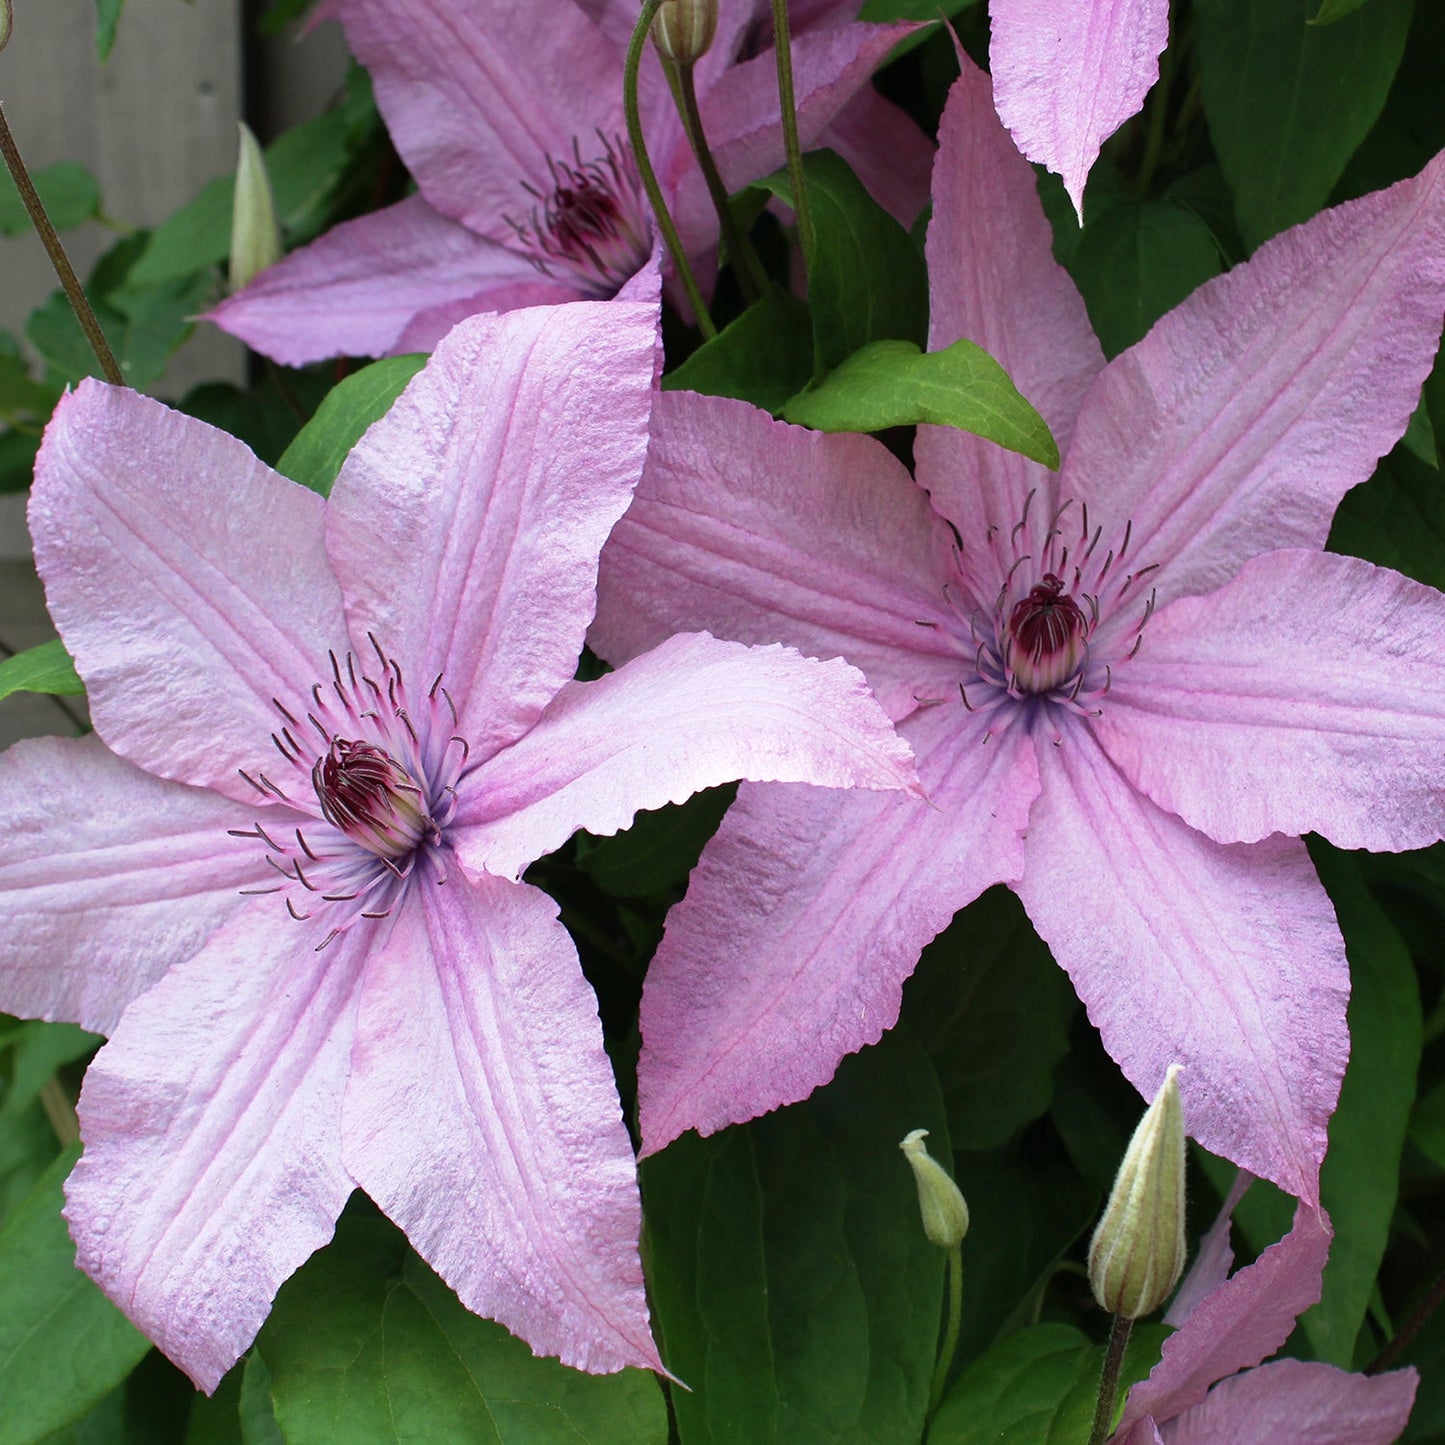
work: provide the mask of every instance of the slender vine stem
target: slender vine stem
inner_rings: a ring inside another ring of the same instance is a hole
[[[710,340],[716,337],[717,332],[703,300],[649,158],[642,130],[638,97],[638,81],[642,52],[662,0],[645,0],[629,45],[624,66],[624,107],[629,139],[638,172],[679,278],[705,338]]]
[[[939,1406],[956,1351],[961,1325],[962,1287],[962,1269],[961,1246],[955,1244],[949,1251],[948,1285],[949,1295],[947,1324],[931,1383],[927,1419],[931,1420]]]
[[[1392,1368],[1399,1363],[1435,1312],[1445,1300],[1445,1270],[1442,1270],[1392,1338],[1366,1368],[1365,1373],[1371,1376]]]
[[[125,386],[125,380],[90,304],[40,198],[0,105],[0,151],[37,233],[48,254],[65,294],[107,381],[118,386]]]
[[[790,35],[786,0],[771,0],[783,135],[795,210],[806,269],[811,273],[815,249],[815,235],[806,189],[798,131],[792,72]]]
[[[1104,1445],[1110,1432],[1118,1390],[1118,1381],[1122,1363],[1134,1322],[1120,1315],[1114,1315],[1100,1381],[1097,1405],[1088,1445]]]

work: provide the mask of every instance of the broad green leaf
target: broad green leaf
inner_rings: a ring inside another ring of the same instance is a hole
[[[1327,545],[1333,550],[1359,556],[1380,565],[1393,568],[1437,588],[1445,588],[1445,479],[1408,450],[1398,445],[1380,464],[1372,478],[1347,492],[1336,513]]]
[[[1199,0],[1195,7],[1203,100],[1213,142],[1235,196],[1240,233],[1251,247],[1322,208],[1351,156],[1381,112],[1403,51],[1414,0],[1376,0],[1330,26],[1307,25],[1318,0]]]
[[[1000,365],[979,346],[963,338],[941,351],[922,353],[909,341],[878,341],[851,356],[816,387],[793,397],[783,408],[783,419],[825,432],[882,430],[889,427],[931,423],[954,426],[987,438],[1053,468],[1059,465],[1058,449],[1044,421],[1017,390]]]
[[[1440,1169],[1445,1171],[1445,1080],[1442,1080],[1418,1099],[1412,1112],[1408,1130],[1408,1140]]]
[[[272,1383],[270,1373],[259,1350],[252,1349],[246,1357],[241,1373],[241,1381],[237,1411],[241,1445],[284,1445],[284,1439],[277,1424],[271,1398]]]
[[[968,907],[926,949],[905,990],[903,1016],[933,1057],[948,1112],[951,1139],[955,1151],[994,1149],[1047,1110],[1053,1094],[1053,1070],[1067,1051],[1069,1026],[1076,1002],[1071,985],[1033,930],[1012,892],[997,886]]]
[[[97,21],[96,44],[99,57],[103,61],[107,60],[114,45],[117,27],[125,0],[95,0],[97,11]]]
[[[6,354],[0,354],[0,420],[12,425],[19,423],[38,423],[48,418],[58,398],[58,390],[34,381],[25,362],[20,358]]]
[[[938,1334],[945,1258],[923,1237],[914,1182],[898,1145],[912,1128],[928,1128],[933,1156],[948,1159],[947,1133],[936,1079],[922,1047],[901,1026],[861,1053],[844,1059],[832,1081],[804,1102],[702,1140],[690,1132],[642,1165],[650,1280],[662,1357],[690,1389],[672,1394],[682,1445],[742,1441],[755,1445],[801,1445],[846,1439],[914,1445],[920,1436]]]
[[[579,836],[576,857],[578,867],[605,892],[618,898],[643,898],[663,894],[684,884],[705,843],[713,835],[737,791],[733,784],[700,792],[685,802],[638,814],[627,831],[608,837]]]
[[[101,198],[98,184],[86,169],[73,161],[62,161],[34,172],[32,180],[53,226],[59,231],[74,228],[93,218],[98,212]],[[32,223],[8,170],[0,166],[0,234],[11,236],[22,235],[31,229]]]
[[[0,1232],[0,1401],[0,1445],[27,1445],[81,1417],[125,1377],[151,1346],[75,1265],[75,1250],[61,1215],[63,1182],[79,1155],[78,1144],[57,1157]]]
[[[409,1248],[396,1228],[374,1216],[348,1210],[334,1240],[282,1288],[258,1343],[268,1371],[275,1418],[287,1445],[430,1445],[450,1441],[484,1445],[662,1445],[667,1438],[666,1408],[655,1377],[639,1369],[593,1377],[537,1355],[498,1325],[471,1314]]]
[[[1319,9],[1309,23],[1316,25],[1327,25],[1332,24],[1357,10],[1366,0],[1320,0]]]
[[[1111,358],[1141,338],[1153,323],[1205,281],[1221,272],[1220,252],[1206,224],[1169,200],[1116,203],[1084,228],[1070,269],[1083,297],[1104,352]]]
[[[0,432],[0,492],[19,492],[29,487],[33,476],[34,461],[38,452],[40,437],[34,433],[7,430]]]
[[[70,696],[84,693],[84,685],[75,670],[74,665],[60,640],[54,639],[14,655],[0,662],[0,698],[21,691]]]
[[[791,295],[774,288],[662,379],[663,390],[684,389],[746,400],[774,414],[807,382],[813,371],[813,345],[807,306]]]
[[[303,427],[278,461],[276,470],[323,496],[327,495],[348,453],[370,426],[388,411],[407,384],[425,364],[427,357],[415,354],[378,360],[345,379],[328,393],[311,420]]]
[[[28,1020],[19,1024],[13,1040],[7,1040],[13,1050],[9,1087],[0,1106],[0,1114],[12,1115],[33,1101],[58,1068],[90,1053],[103,1042],[101,1038],[72,1024]]]
[[[829,370],[866,345],[879,340],[903,340],[926,345],[928,309],[927,276],[921,251],[900,224],[873,200],[846,162],[832,151],[821,150],[803,157],[816,241],[807,285],[818,365]],[[792,206],[792,187],[786,172],[780,172],[759,183]]]

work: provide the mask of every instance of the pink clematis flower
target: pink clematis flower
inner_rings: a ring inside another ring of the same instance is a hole
[[[111,1036],[88,1071],[79,1108],[85,1151],[66,1189],[79,1263],[159,1346],[209,1391],[251,1341],[279,1284],[326,1240],[351,1189],[362,1186],[473,1310],[498,1319],[538,1350],[594,1372],[658,1364],[643,1292],[635,1169],[590,989],[551,899],[518,880],[525,865],[581,828],[612,833],[647,809],[737,775],[913,787],[905,750],[851,669],[705,637],[682,637],[595,683],[571,681],[594,602],[596,555],[642,472],[652,388],[657,305],[589,302],[478,318],[458,328],[348,458],[327,501],[269,470],[238,441],[136,394],[88,381],[61,403],[40,452],[30,518],[51,612],[88,686],[96,737],[21,742],[0,759],[0,893],[9,922],[0,963],[0,1009],[78,1023]]]
[[[1084,185],[1104,141],[1139,109],[1159,75],[1159,57],[1168,43],[1169,0],[990,0],[990,58],[998,113],[1023,154],[1061,177],[1082,224]]]
[[[892,1024],[920,949],[989,884],[1009,883],[1076,988],[1109,1051],[1146,1098],[1178,1061],[1191,1133],[1205,1145],[1312,1203],[1346,1054],[1347,969],[1338,925],[1298,834],[1314,829],[1345,848],[1417,848],[1445,832],[1445,597],[1398,574],[1321,550],[1337,502],[1403,431],[1431,363],[1445,307],[1445,159],[1414,179],[1320,215],[1199,290],[1106,367],[1071,279],[1055,262],[1032,171],[995,120],[987,78],[966,60],[943,119],[928,245],[935,349],[967,335],[995,355],[1051,425],[1065,459],[1058,474],[956,429],[919,428],[916,482],[875,440],[791,428],[738,401],[673,392],[660,396],[645,481],[604,552],[594,647],[617,662],[683,627],[855,661],[912,746],[932,808],[745,784],[672,913],[644,989],[639,1093],[644,1150],[657,1150],[688,1127],[706,1133],[803,1097]]]
[[[482,311],[613,295],[646,262],[653,245],[653,224],[626,139],[622,100],[623,57],[641,0],[334,0],[329,12],[343,21],[352,48],[373,75],[377,102],[420,193],[377,213],[344,223],[267,271],[209,314],[217,324],[278,361],[294,366],[337,354],[378,355],[429,349],[460,318]],[[796,39],[794,59],[802,140],[808,146],[824,135],[855,163],[880,199],[910,225],[925,199],[932,148],[912,121],[871,90],[868,77],[896,40],[912,26],[822,25]],[[714,46],[695,69],[703,121],[723,179],[732,190],[775,170],[784,160],[772,50],[750,58],[755,30],[752,4],[723,5]],[[649,48],[640,80],[640,105],[650,156],[689,254],[703,256],[717,244],[717,221],[660,66]]]
[[[1298,1207],[1291,1233],[1230,1278],[1228,1238],[1234,1194],[1206,1239],[1199,1260],[1170,1310],[1169,1322],[1178,1325],[1150,1376],[1132,1388],[1112,1441],[1116,1445],[1274,1445],[1280,1441],[1309,1441],[1313,1445],[1391,1445],[1403,1431],[1413,1404],[1419,1376],[1413,1368],[1372,1377],[1350,1373],[1327,1364],[1287,1359],[1259,1364],[1283,1345],[1301,1312],[1319,1300],[1331,1235],[1327,1217],[1305,1205]],[[1181,1311],[1187,1293],[1196,1299]]]

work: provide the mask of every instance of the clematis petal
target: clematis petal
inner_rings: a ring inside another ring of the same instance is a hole
[[[595,603],[596,562],[603,542],[630,500],[645,459],[658,312],[655,304],[616,301],[541,308],[470,319],[454,329],[386,416],[368,431],[341,468],[327,513],[327,541],[346,595],[353,636],[362,647],[371,633],[425,687],[440,673],[459,710],[459,729],[477,761],[521,735],[572,674]]]
[[[525,736],[470,774],[462,785],[454,827],[457,850],[468,869],[516,879],[529,862],[558,847],[579,828],[607,835],[629,826],[637,811],[682,801],[698,790],[738,779],[807,783],[831,788],[906,789],[923,809],[909,750],[893,731],[856,670],[839,660],[820,662],[779,646],[751,648],[699,634],[682,634],[593,682],[568,684]]]
[[[931,808],[894,794],[836,793],[786,786],[745,784],[692,875],[687,894],[669,913],[664,936],[643,986],[639,1105],[644,1154],[657,1151],[689,1127],[705,1134],[802,1098],[831,1078],[841,1058],[878,1039],[897,1019],[902,987],[925,945],[948,924],[955,911],[996,881],[1017,878],[1023,859],[1022,835],[1038,785],[1033,746],[1020,729],[983,742],[985,724],[954,703],[919,711],[899,729],[915,749]]]
[[[206,787],[249,803],[257,797],[237,769],[262,770],[277,760],[270,738],[278,720],[272,698],[286,699],[322,676],[327,648],[345,643],[341,593],[323,551],[323,499],[274,472],[228,434],[128,390],[87,379],[58,405],[37,459],[29,512],[37,566],[45,585],[49,610],[84,679],[95,730],[114,751],[157,776]]]
[[[1162,1433],[1165,1445],[1214,1445],[1224,1439],[1235,1445],[1274,1445],[1284,1439],[1307,1440],[1313,1445],[1392,1445],[1401,1435],[1409,1419],[1419,1379],[1413,1368],[1373,1377],[1351,1373],[1323,1363],[1287,1359],[1271,1362],[1218,1383],[1203,1401],[1166,1424]]]
[[[988,77],[960,52],[961,76],[951,89],[940,127],[933,186],[934,213],[926,236],[931,306],[929,346],[937,351],[964,337],[988,350],[1048,423],[1062,454],[1066,451],[1083,398],[1104,362],[1078,290],[1052,253],[1052,232],[1038,197],[1034,172],[1012,144],[994,114]],[[1029,492],[1038,492],[1030,512],[1041,531],[1049,526],[1058,497],[1057,477],[1041,465],[955,428],[920,426],[915,448],[919,478],[938,508],[958,526],[966,573],[991,578],[1000,566],[988,542],[990,526],[1008,533],[1018,522]]]
[[[211,1391],[256,1335],[279,1285],[328,1237],[353,1184],[341,1167],[340,1117],[366,930],[347,932],[320,953],[316,927],[293,922],[274,899],[260,899],[129,1007],[116,1032],[88,1069],[78,1108],[85,1151],[68,1182],[66,1216],[77,1245],[77,1262],[158,1346],[204,1390]]]
[[[408,909],[366,971],[345,1111],[344,1156],[349,1170],[471,1310],[498,1320],[538,1351],[595,1373],[632,1365],[661,1368],[650,1333],[638,1252],[640,1213],[634,1162],[597,1016],[596,1002],[552,900],[531,887],[488,878],[472,883],[453,871],[442,888],[423,879],[419,906]]]
[[[416,319],[447,307],[451,323],[477,312],[576,299],[578,293],[541,275],[527,258],[445,217],[416,195],[383,210],[343,223],[262,273],[246,289],[223,301],[206,317],[256,350],[290,367],[334,356],[378,356],[430,348],[450,327],[436,319],[422,332]]]
[[[748,643],[784,642],[814,657],[844,656],[863,671],[890,717],[905,717],[922,699],[954,695],[959,671],[957,644],[949,641],[956,622],[943,583],[951,534],[895,458],[871,438],[848,434],[826,435],[783,424],[741,401],[666,391],[655,400],[651,449],[636,498],[603,549],[598,588],[598,615],[589,639],[599,654],[614,663],[639,654],[680,630],[703,630]]]
[[[508,219],[524,220],[534,202],[524,185],[541,186],[548,180],[548,159],[570,160],[574,140],[589,144],[600,132],[609,138],[624,134],[621,57],[574,0],[487,0],[485,7],[445,0],[341,0],[337,8],[353,52],[372,75],[378,104],[392,137],[425,198],[440,212],[495,240],[505,241],[513,234]]]
[[[1084,184],[1103,142],[1140,109],[1159,72],[1159,57],[1168,42],[1169,0],[990,0],[990,66],[996,84],[998,112],[1022,154],[1061,176],[1082,225]]]
[[[1255,841],[1270,833],[1319,832],[1340,847],[1394,850],[1425,846],[1445,834],[1445,793],[1440,784],[1440,759],[1445,756],[1445,595],[1359,559],[1295,550],[1267,553],[1246,565],[1235,580],[1212,595],[1179,599],[1150,622],[1138,657],[1119,671],[1095,730],[1118,767],[1157,803],[1220,842]]]
[[[155,778],[116,756],[93,737],[24,739],[0,755],[0,910],[6,918],[6,959],[0,1008],[11,1014],[74,1022],[109,1035],[126,1007],[175,964],[193,956],[212,933],[248,903],[239,890],[270,886],[261,850],[227,835],[227,828],[249,826],[249,815],[228,798]]]
[[[1334,913],[1300,840],[1275,836],[1253,844],[1217,845],[1135,791],[1081,726],[1067,730],[1058,748],[1040,748],[1043,791],[1030,819],[1025,872],[1017,891],[1036,928],[1071,978],[1110,1054],[1146,1098],[1153,1093],[1170,1063],[1183,1063],[1182,1094],[1190,1134],[1206,1147],[1311,1202],[1318,1199],[1318,1170],[1348,1051],[1345,1015],[1349,975]]]
[[[1251,260],[1200,287],[1106,369],[1086,400],[1064,468],[1062,490],[1084,502],[1107,536],[1116,537],[1131,520],[1135,563],[1159,563],[1159,601],[1208,591],[1228,581],[1248,558],[1268,549],[1323,546],[1336,505],[1403,433],[1437,349],[1445,303],[1445,161],[1442,154],[1413,179],[1336,207],[1266,242]]]
[[[1255,1179],[1248,1171],[1239,1170],[1212,1227],[1202,1236],[1197,1250],[1166,1311],[1163,1322],[1176,1328],[1185,1323],[1193,1310],[1228,1278],[1235,1261],[1231,1239],[1233,1211]]]

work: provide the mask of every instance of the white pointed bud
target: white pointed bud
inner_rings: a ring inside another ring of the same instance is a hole
[[[718,0],[664,0],[653,21],[651,32],[655,45],[664,58],[679,66],[692,66],[709,50],[715,35],[718,16]]]
[[[231,292],[240,291],[260,272],[280,260],[283,250],[273,193],[262,150],[254,135],[244,123],[240,123],[240,145],[234,192],[229,278]]]
[[[1130,1321],[1155,1312],[1171,1295],[1185,1264],[1185,1128],[1177,1078],[1181,1066],[1170,1065],[1163,1084],[1132,1137],[1089,1251],[1088,1272],[1095,1298],[1103,1308]]]
[[[969,1212],[963,1196],[955,1183],[939,1163],[930,1156],[922,1142],[929,1131],[917,1129],[908,1134],[899,1146],[913,1171],[917,1187],[924,1231],[930,1242],[941,1248],[949,1249],[957,1247],[966,1234],[969,1226]]]

